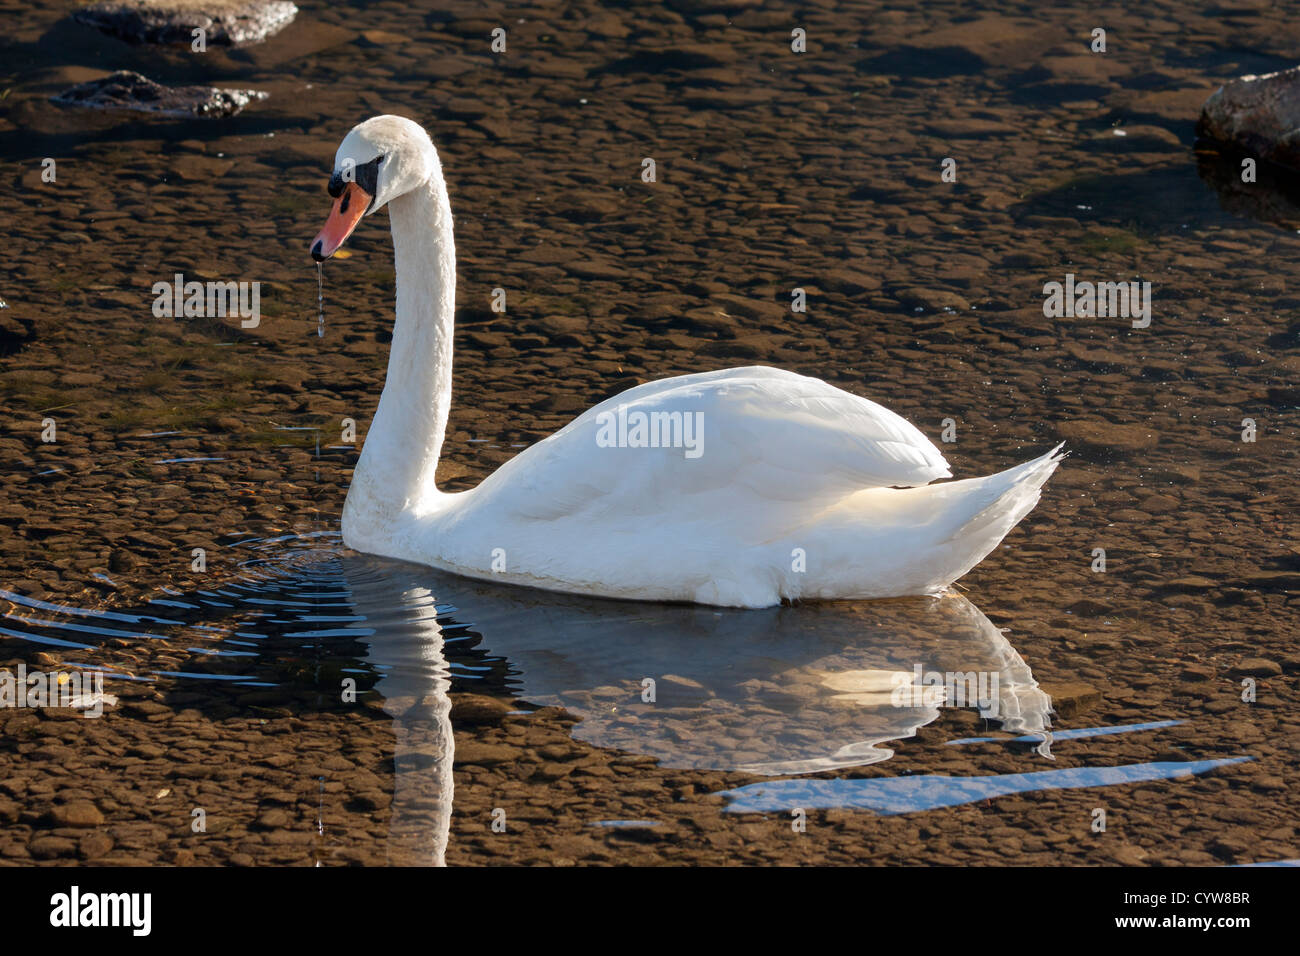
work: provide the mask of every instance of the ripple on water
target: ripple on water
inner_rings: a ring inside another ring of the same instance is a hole
[[[570,732],[591,745],[653,757],[665,766],[791,776],[878,763],[893,755],[892,747],[960,703],[1011,737],[961,737],[954,744],[994,741],[1038,744],[1024,759],[1048,754],[1051,703],[1020,654],[978,608],[957,594],[911,600],[788,607],[751,611],[607,601],[479,582],[347,550],[335,530],[242,539],[232,546],[238,570],[234,578],[183,594],[170,587],[139,609],[101,610],[53,604],[5,592],[0,634],[63,650],[67,667],[105,669],[107,681],[169,679],[212,689],[233,688],[291,708],[338,706],[344,679],[397,713],[396,701],[420,701],[442,687],[515,698],[527,707],[558,705],[581,719]],[[1223,764],[1204,761],[965,778],[921,776],[844,781],[788,781],[729,792],[733,810],[775,806],[859,806],[883,812],[942,806],[1025,789],[1094,786],[1194,772]],[[915,670],[989,675],[988,697],[976,700],[898,701],[897,691],[913,687]],[[1179,722],[1056,731],[1057,741],[1156,729]]]

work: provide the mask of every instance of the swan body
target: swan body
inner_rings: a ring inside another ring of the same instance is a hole
[[[455,267],[450,206],[437,154],[424,129],[407,119],[381,115],[354,127],[338,150],[331,190],[338,201],[311,251],[318,260],[333,254],[364,215],[389,205],[396,261],[397,317],[385,386],[346,499],[341,526],[345,543],[356,550],[407,560],[474,577],[590,595],[760,608],[789,600],[880,598],[938,592],[976,565],[1039,500],[1040,489],[1060,461],[1059,449],[995,475],[930,485],[952,475],[941,453],[920,431],[889,409],[810,377],[772,368],[748,367],[674,377],[639,385],[596,406],[506,463],[471,491],[441,493],[433,482],[450,406]]]

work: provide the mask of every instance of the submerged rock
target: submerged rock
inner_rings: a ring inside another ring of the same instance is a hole
[[[1043,683],[1038,686],[1051,698],[1051,705],[1058,715],[1067,719],[1092,708],[1102,701],[1102,693],[1090,685],[1080,682],[1064,682],[1057,684]]]
[[[34,322],[16,317],[4,300],[0,298],[0,355],[6,355],[16,352],[29,343],[33,337]]]
[[[236,115],[251,101],[265,99],[267,94],[261,91],[220,89],[202,86],[165,86],[132,71],[119,71],[105,77],[74,86],[53,97],[53,102],[66,105],[102,108],[127,109],[171,116],[218,118]]]
[[[205,30],[207,44],[241,46],[260,42],[288,25],[299,9],[289,0],[106,0],[83,8],[73,15],[75,20],[92,25],[104,32],[132,43],[191,43],[196,27]]]
[[[1261,76],[1248,75],[1226,83],[1205,102],[1200,120],[1199,132],[1208,138],[1235,145],[1262,159],[1295,169],[1300,169],[1300,66],[1291,69]]]

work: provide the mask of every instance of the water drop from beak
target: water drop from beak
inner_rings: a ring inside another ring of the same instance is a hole
[[[323,261],[316,262],[318,273],[318,337],[323,337],[325,333],[325,322],[323,292]]]

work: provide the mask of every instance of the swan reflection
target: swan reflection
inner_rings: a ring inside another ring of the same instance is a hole
[[[608,601],[468,580],[412,565],[359,555],[341,560],[352,604],[374,632],[366,639],[372,662],[383,675],[375,686],[396,728],[395,784],[390,858],[394,863],[443,862],[451,811],[453,742],[449,695],[451,677],[444,632],[454,631],[460,648],[467,630],[480,637],[476,650],[508,661],[510,693],[527,704],[560,706],[581,719],[571,733],[594,746],[654,757],[665,767],[792,775],[867,765],[893,756],[888,743],[912,736],[948,706],[971,706],[1006,732],[1041,735],[1046,754],[1050,701],[1004,634],[972,603],[956,593],[914,599],[745,610]]]

